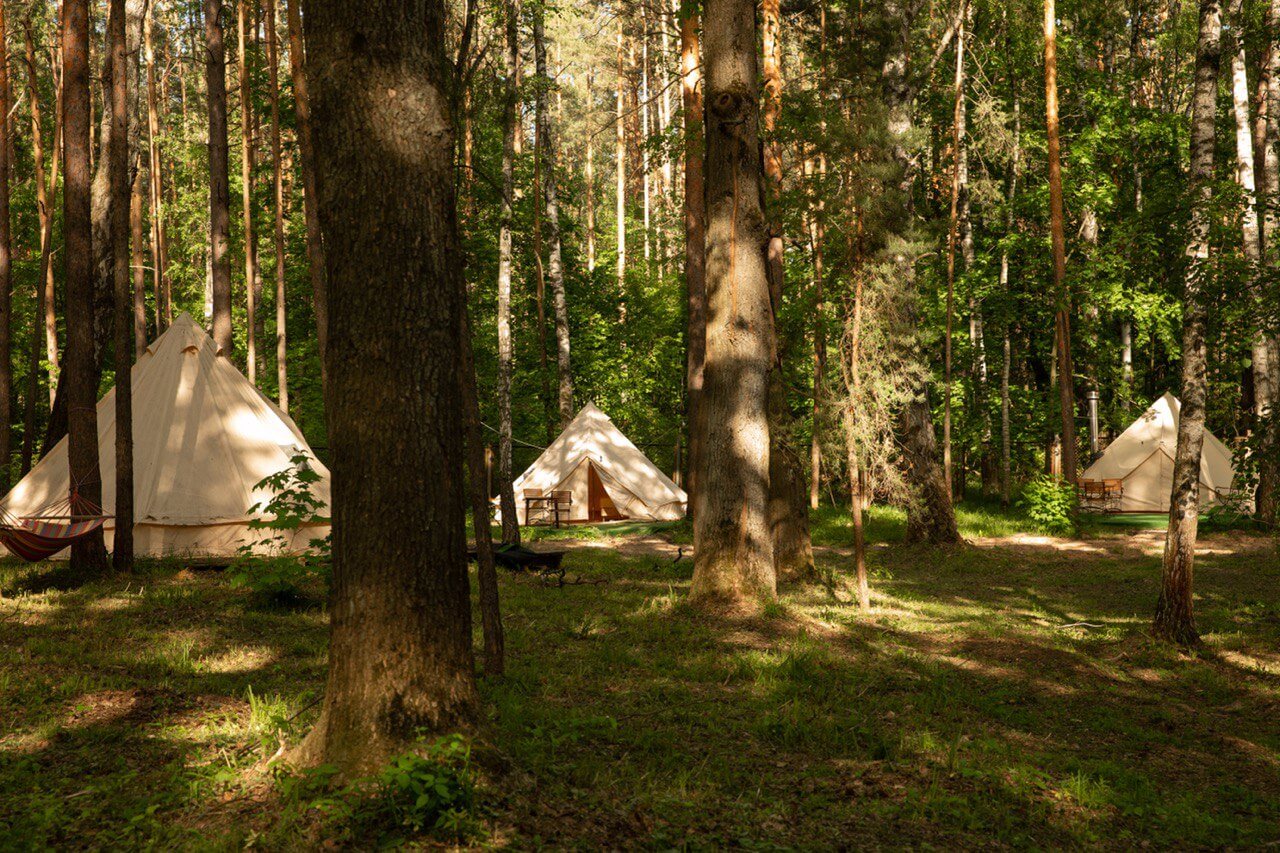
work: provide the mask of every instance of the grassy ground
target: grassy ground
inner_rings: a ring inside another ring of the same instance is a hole
[[[608,582],[548,588],[526,578],[502,577],[510,674],[482,685],[486,715],[474,737],[479,803],[469,843],[513,847],[826,848],[841,846],[1248,846],[1280,841],[1280,558],[1271,542],[1237,533],[1210,536],[1197,566],[1198,617],[1207,645],[1190,656],[1150,642],[1145,631],[1157,592],[1159,532],[1120,529],[1075,541],[1029,535],[1018,518],[965,507],[961,524],[973,544],[947,553],[890,545],[902,527],[901,515],[879,510],[869,520],[874,613],[860,615],[844,592],[849,519],[829,509],[814,516],[820,562],[830,583],[792,589],[758,619],[708,619],[684,605],[691,563],[675,558],[689,531],[682,525],[582,531],[567,562],[571,576]],[[138,576],[77,585],[48,566],[0,568],[0,848],[85,847],[300,848],[345,831],[347,842],[374,838],[353,830],[334,798],[261,771],[280,734],[296,738],[311,721],[325,666],[325,613],[318,605],[263,610],[219,573],[159,565]]]

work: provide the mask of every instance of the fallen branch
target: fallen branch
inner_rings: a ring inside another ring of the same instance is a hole
[[[1106,627],[1103,625],[1081,621],[1077,622],[1056,626],[1059,630],[1079,627],[1088,628],[1101,628]]]

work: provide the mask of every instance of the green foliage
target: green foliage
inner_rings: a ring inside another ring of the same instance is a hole
[[[1071,535],[1077,530],[1078,502],[1077,490],[1065,481],[1055,476],[1042,475],[1027,483],[1019,503],[1033,523],[1042,531],[1055,535]]]
[[[315,581],[328,582],[331,570],[330,535],[309,541],[314,553],[297,553],[294,543],[297,532],[304,526],[315,522],[325,503],[314,493],[314,487],[321,479],[311,464],[312,460],[305,452],[292,456],[287,467],[257,483],[254,490],[268,490],[273,497],[249,507],[249,512],[261,514],[247,523],[250,529],[274,532],[257,543],[245,543],[238,548],[239,555],[227,570],[232,586],[249,588],[265,604],[287,604],[301,599],[304,588]]]
[[[434,740],[421,739],[416,750],[396,757],[375,781],[375,796],[367,802],[366,818],[415,834],[428,832],[455,839],[469,834],[474,829],[475,779],[470,761],[471,745],[463,736],[454,734]]]

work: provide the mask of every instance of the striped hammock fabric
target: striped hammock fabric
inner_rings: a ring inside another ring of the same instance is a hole
[[[47,559],[103,526],[107,517],[94,517],[81,520],[21,519],[14,524],[0,524],[0,542],[12,553],[29,562],[37,562]]]

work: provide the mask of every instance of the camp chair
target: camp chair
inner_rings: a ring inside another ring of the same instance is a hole
[[[558,529],[562,518],[566,521],[569,521],[572,504],[572,492],[567,490],[556,490],[551,492],[552,511],[554,514],[554,524]]]
[[[38,562],[48,558],[97,531],[112,516],[104,514],[101,507],[76,493],[72,493],[69,497],[55,502],[41,509],[37,515],[17,517],[0,510],[0,542],[12,553],[29,562]]]
[[[1122,479],[1103,479],[1103,508],[1105,512],[1112,513],[1119,512],[1124,495],[1124,484]]]
[[[1106,483],[1102,480],[1083,479],[1080,484],[1081,501],[1083,508],[1090,510],[1105,510],[1106,504]]]
[[[540,488],[527,488],[522,490],[525,506],[525,525],[532,525],[539,522],[549,523],[551,508],[550,497],[544,494],[544,490]],[[535,522],[535,512],[537,517]]]

